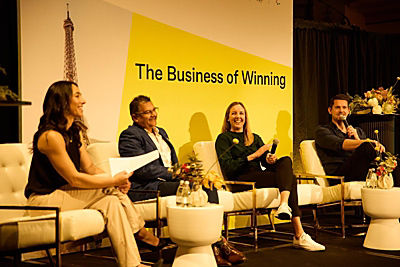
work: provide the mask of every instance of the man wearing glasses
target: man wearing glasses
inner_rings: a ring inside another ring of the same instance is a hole
[[[172,181],[171,173],[168,172],[168,168],[178,162],[177,156],[174,148],[169,139],[165,130],[156,126],[157,122],[157,115],[158,108],[154,106],[149,97],[140,95],[132,100],[130,104],[130,113],[134,124],[130,126],[120,134],[119,141],[119,152],[122,157],[129,157],[142,155],[155,150],[159,151],[160,157],[156,160],[136,170],[130,179],[132,183],[131,189],[128,194],[132,201],[136,201],[150,198],[154,198],[154,195],[134,193],[134,190],[160,190],[160,196],[175,195],[180,181]]]
[[[158,108],[154,106],[149,97],[140,95],[132,100],[130,104],[130,113],[134,124],[130,126],[120,134],[119,141],[119,152],[121,157],[129,157],[141,155],[158,149],[160,157],[146,165],[134,171],[130,179],[131,183],[131,190],[129,190],[128,195],[132,201],[144,200],[145,199],[154,198],[155,195],[135,193],[135,190],[159,190],[161,196],[175,195],[180,182],[172,180],[172,176],[167,169],[178,162],[175,150],[169,139],[165,130],[157,126],[157,114]],[[230,246],[226,240],[222,239],[216,243],[224,252],[229,262],[221,257],[219,249],[215,256],[219,266],[231,266],[231,262],[236,263],[244,261],[246,257],[234,247]],[[217,191],[204,188],[208,196],[208,201],[214,203],[218,203],[218,198]]]

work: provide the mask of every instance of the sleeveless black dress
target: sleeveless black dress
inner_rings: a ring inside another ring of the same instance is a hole
[[[29,173],[27,185],[25,189],[25,197],[28,198],[33,193],[42,195],[51,193],[62,186],[68,183],[55,169],[51,163],[46,155],[40,152],[38,148],[36,147],[33,152],[32,160]],[[80,140],[73,140],[78,138],[73,138],[74,135],[70,134],[69,142],[66,142],[66,149],[68,154],[75,166],[78,171],[80,171],[80,155],[79,148]]]

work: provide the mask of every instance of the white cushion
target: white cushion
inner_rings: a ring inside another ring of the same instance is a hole
[[[50,214],[46,215],[31,217],[32,216],[17,217],[0,222],[0,251],[21,248],[25,248],[38,245],[50,244],[55,242],[55,221],[48,218],[55,218],[55,214]],[[61,242],[68,241],[72,241],[102,233],[105,229],[103,215],[99,211],[90,209],[85,209],[83,210],[77,210],[65,211],[60,213],[61,227]]]
[[[279,205],[279,191],[277,188],[263,188],[261,189],[256,189],[256,208],[274,207]],[[252,198],[252,191],[247,191],[245,192],[238,192],[233,194],[234,206],[234,211],[237,211],[250,209],[253,207]],[[273,204],[277,202],[278,204]]]
[[[347,200],[360,200],[361,198],[361,189],[365,184],[365,182],[347,182],[343,184],[345,185],[344,195],[344,199]],[[327,203],[331,202],[340,201],[341,197],[341,190],[340,185],[336,185],[334,186],[324,187],[322,188],[323,192],[323,198],[322,203]]]
[[[323,194],[322,187],[312,184],[298,184],[298,200],[299,206],[304,205],[316,204],[321,203],[323,198]],[[280,196],[278,188],[264,188],[256,190],[257,199],[256,208],[262,208],[266,207],[269,208],[278,208],[280,203]],[[249,209],[253,208],[252,207],[252,193],[248,191],[247,192],[233,193],[234,205],[234,211]]]
[[[116,142],[102,142],[100,143],[95,143],[91,144],[87,147],[87,151],[94,165],[101,169],[105,172],[109,174],[111,173],[109,163],[109,158],[116,158],[120,157],[118,149],[118,146]]]
[[[234,209],[233,193],[228,191],[222,190],[218,190],[218,194],[219,204],[221,204],[223,206],[224,210],[224,212],[231,211],[235,210]]]
[[[218,160],[218,159],[215,148],[215,142],[213,141],[200,141],[202,142],[197,142],[193,145],[193,149],[199,159],[202,161],[203,167],[205,171],[212,170],[222,177],[223,177]]]
[[[300,143],[300,154],[303,168],[306,173],[318,176],[318,175],[325,176],[325,172],[323,168],[322,164],[318,156],[315,145],[315,140],[305,140]],[[325,178],[321,178],[317,177],[317,181],[319,185],[324,186],[329,186],[328,182]]]
[[[150,199],[144,201],[139,204],[138,203],[134,203],[134,205],[137,210],[141,215],[145,221],[151,221],[156,219],[156,199]],[[167,196],[165,197],[161,197],[160,200],[161,207],[160,212],[160,218],[166,218],[167,214],[167,206],[171,204],[172,203],[176,203],[176,196]]]
[[[299,206],[313,204],[317,204],[322,202],[323,198],[323,187],[313,184],[299,184],[297,185],[298,189],[298,204]]]

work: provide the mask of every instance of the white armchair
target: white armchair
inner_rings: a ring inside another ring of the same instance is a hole
[[[280,200],[280,196],[278,188],[259,188],[255,189],[254,186],[256,186],[254,182],[239,182],[225,181],[229,184],[249,184],[253,187],[251,191],[233,193],[219,190],[218,194],[220,202],[224,207],[224,223],[225,237],[228,238],[228,226],[227,221],[228,216],[245,215],[250,215],[252,219],[250,224],[253,231],[255,242],[257,242],[258,236],[257,215],[266,213],[267,212],[273,231],[275,231],[274,219],[271,215],[270,211],[279,207]],[[215,141],[202,141],[194,144],[193,149],[203,164],[204,169],[207,170],[212,167],[212,170],[216,171],[223,178],[215,149]],[[322,201],[322,192],[319,186],[312,184],[298,184],[299,206],[310,205],[315,205]]]
[[[48,207],[26,206],[26,199],[24,195],[24,189],[27,181],[31,158],[30,153],[26,144],[0,144],[0,256],[10,255],[14,255],[14,262],[20,262],[22,253],[40,250],[46,250],[49,260],[52,261],[49,250],[51,248],[56,248],[56,265],[61,267],[61,261],[60,244],[65,242],[76,241],[89,237],[100,234],[104,231],[105,227],[103,216],[99,211],[87,209],[83,210],[76,210],[61,212],[58,207]],[[26,210],[48,210],[51,214],[39,216],[26,216]]]
[[[167,210],[166,208],[169,203],[176,203],[176,197],[172,196],[160,197],[159,191],[155,190],[135,190],[135,192],[140,193],[150,193],[154,194],[154,199],[139,201],[134,202],[136,208],[141,214],[146,223],[146,227],[152,228],[156,228],[156,236],[160,237],[161,233],[161,228],[166,222],[166,218]],[[107,173],[110,173],[109,158],[116,158],[120,156],[118,150],[118,146],[116,142],[102,142],[98,143],[92,143],[86,148],[93,163],[95,165],[103,170]]]
[[[328,176],[326,175],[317,153],[314,140],[305,140],[300,143],[300,155],[304,171],[306,175],[314,179],[319,186],[321,186],[323,197],[322,201],[317,205],[317,209],[322,207],[331,206],[335,204],[340,205],[341,219],[340,230],[341,228],[341,236],[345,239],[345,219],[344,206],[361,206],[361,189],[364,185],[364,182],[344,182],[344,176]],[[328,180],[335,179],[340,181],[340,183],[330,187]],[[318,227],[323,230],[326,227],[323,227],[318,224],[318,218],[316,217]]]

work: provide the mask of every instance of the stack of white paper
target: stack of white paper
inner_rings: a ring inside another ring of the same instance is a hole
[[[131,172],[155,160],[159,158],[159,153],[157,149],[153,151],[143,155],[131,157],[111,158],[109,158],[109,160],[111,175],[113,176],[118,173],[122,171]]]

